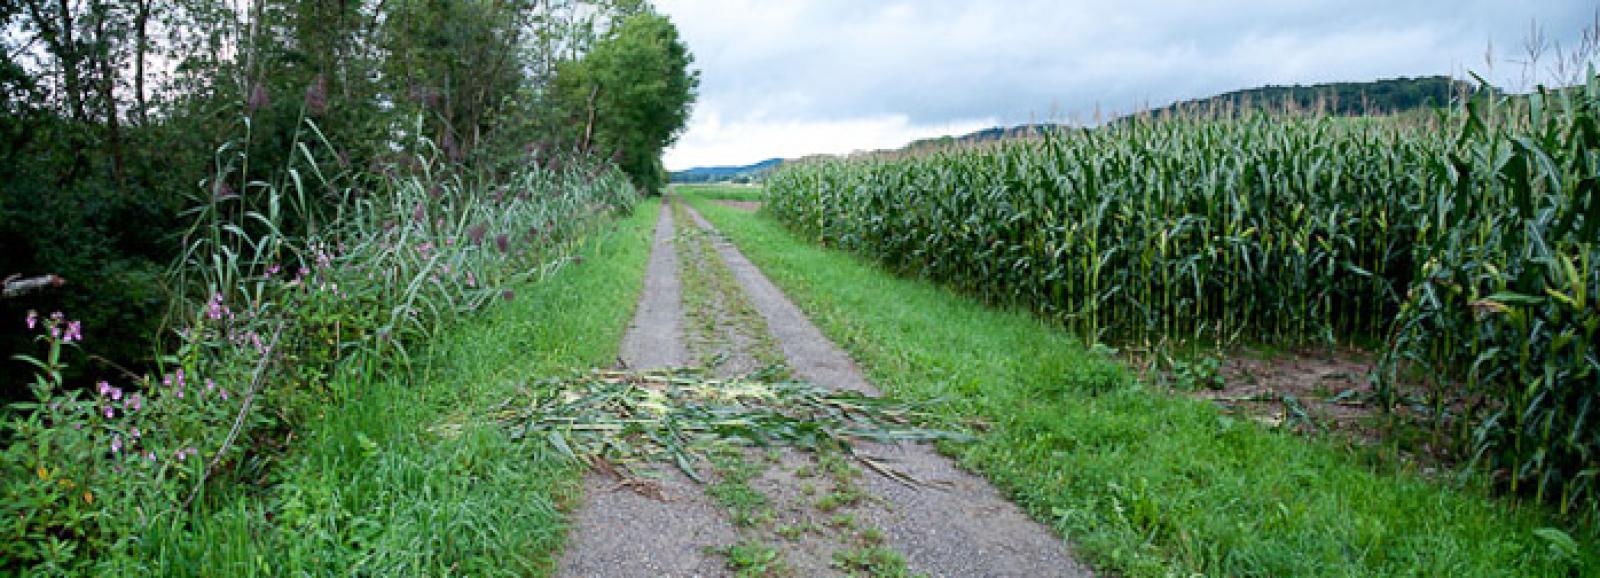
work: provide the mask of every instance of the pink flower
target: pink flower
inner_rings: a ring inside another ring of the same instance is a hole
[[[126,401],[123,403],[125,411],[139,411],[142,407],[142,395],[135,393],[137,394],[130,395]]]
[[[111,445],[111,450],[115,453],[119,453],[123,446],[122,440],[120,436],[114,436]]]
[[[36,311],[30,310],[27,315],[26,319],[26,323],[27,327],[31,330],[35,328],[37,324],[38,320],[38,315]]]
[[[176,459],[181,462],[186,460],[187,456],[187,452],[180,449],[176,454]]]
[[[110,406],[106,406],[103,411],[104,416],[108,419],[111,419],[115,417],[114,408]]]
[[[110,395],[112,400],[115,401],[121,400],[123,396],[123,390],[113,386],[110,390]]]
[[[220,398],[225,401],[229,400],[229,395],[228,391],[224,388],[220,390]]]
[[[215,390],[216,386],[213,380],[208,377],[205,381],[205,388],[208,393]]]
[[[81,322],[77,320],[74,320],[67,323],[67,328],[63,340],[68,343],[77,341],[81,341],[82,337],[81,328]]]
[[[102,396],[109,396],[111,390],[111,386],[106,381],[102,380],[97,382],[97,389],[98,393]]]
[[[142,436],[138,427],[132,428],[130,433],[131,437],[136,438],[136,439]]]
[[[225,317],[232,318],[233,314],[223,302],[224,296],[220,292],[214,294],[207,307],[207,314],[210,319],[215,320],[219,320]]]
[[[502,254],[509,253],[509,236],[503,233],[496,236],[494,241],[497,248]]]
[[[476,279],[474,273],[469,270],[466,275],[466,283],[468,287],[475,288],[477,285]]]

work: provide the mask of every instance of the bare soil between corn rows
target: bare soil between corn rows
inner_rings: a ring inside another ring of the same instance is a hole
[[[983,479],[960,468],[925,443],[878,444],[861,441],[854,449],[920,482],[912,486],[865,469],[831,479],[817,476],[820,456],[798,449],[748,453],[748,459],[761,461],[762,472],[748,483],[765,497],[772,518],[756,524],[738,521],[705,493],[710,484],[695,483],[673,467],[659,467],[645,484],[595,470],[586,475],[584,497],[573,513],[569,541],[558,566],[557,576],[588,577],[661,576],[735,576],[720,548],[753,541],[777,550],[785,576],[840,576],[870,573],[838,563],[840,553],[870,545],[902,555],[911,574],[957,577],[1000,576],[1091,576],[1087,567],[1074,560],[1064,540],[1007,501]],[[828,340],[790,300],[701,216],[686,207],[690,223],[675,222],[669,203],[664,205],[658,223],[644,291],[622,345],[621,360],[631,370],[714,363],[713,372],[732,376],[762,366],[760,360],[778,355],[797,378],[824,386],[880,395],[842,350]],[[684,274],[703,276],[719,268],[737,282],[737,290],[717,296],[694,295],[694,307],[686,308]],[[865,498],[843,505],[820,505],[817,497],[842,484],[859,489]],[[710,244],[677,238],[693,227],[709,235]]]

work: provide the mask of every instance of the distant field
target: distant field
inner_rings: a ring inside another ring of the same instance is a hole
[[[760,202],[765,201],[766,197],[765,188],[756,185],[720,184],[688,185],[681,184],[673,186],[673,190],[694,195],[701,198],[715,200],[749,201]]]

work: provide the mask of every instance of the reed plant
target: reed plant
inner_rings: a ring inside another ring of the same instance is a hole
[[[572,244],[594,232],[614,214],[630,212],[638,196],[625,176],[607,161],[583,156],[530,156],[508,175],[492,177],[466,170],[423,138],[398,144],[406,153],[366,170],[350,168],[316,126],[307,120],[277,181],[240,181],[248,174],[248,121],[241,139],[218,148],[215,176],[203,183],[188,217],[184,254],[172,269],[169,286],[178,297],[168,323],[173,337],[162,353],[159,375],[131,375],[84,392],[62,383],[62,350],[93,343],[94,332],[61,313],[18,319],[37,332],[45,354],[20,357],[37,367],[33,402],[15,405],[3,430],[0,513],[7,521],[0,538],[0,568],[51,573],[121,574],[135,567],[143,527],[179,528],[206,503],[207,493],[233,483],[270,483],[272,466],[304,423],[363,393],[350,388],[409,370],[412,348],[494,301],[515,299],[514,286],[568,264]]]

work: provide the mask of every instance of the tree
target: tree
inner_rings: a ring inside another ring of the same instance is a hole
[[[580,150],[610,154],[640,189],[657,193],[668,179],[660,160],[662,151],[676,141],[686,124],[699,82],[699,72],[691,70],[692,56],[669,18],[642,6],[630,15],[623,15],[603,39],[595,43],[583,57],[559,65],[553,93],[558,107],[583,128],[571,137]]]

